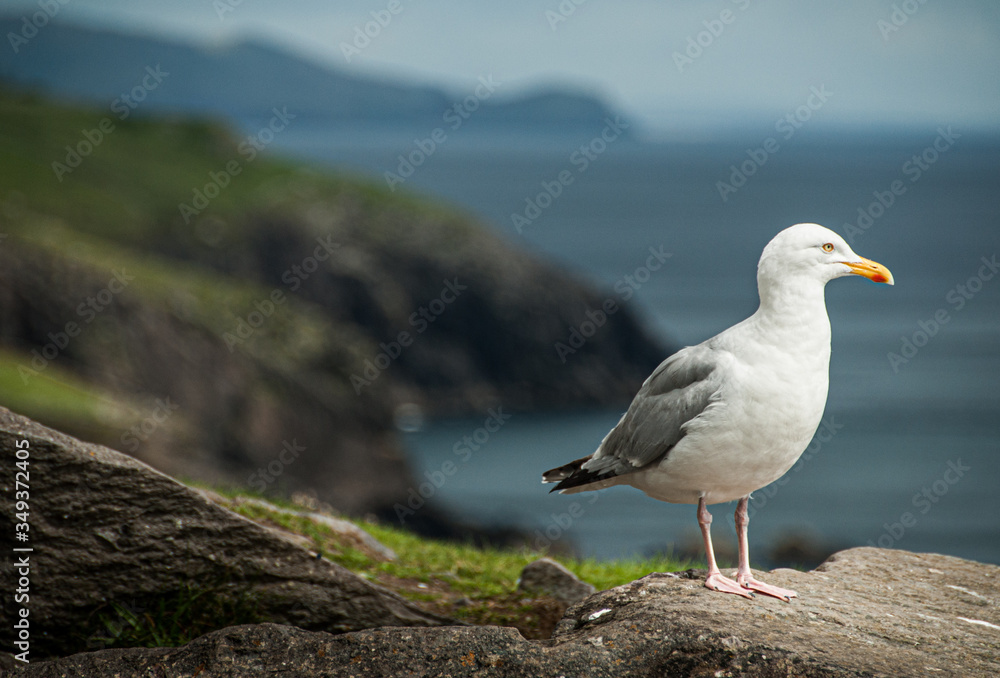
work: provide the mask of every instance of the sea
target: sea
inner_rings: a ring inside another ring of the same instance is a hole
[[[750,315],[758,305],[754,270],[762,248],[779,230],[799,222],[818,222],[844,235],[857,253],[886,265],[896,277],[893,288],[853,277],[830,282],[826,297],[833,330],[829,396],[823,425],[799,462],[783,479],[753,494],[750,539],[753,564],[774,562],[781,547],[800,540],[826,551],[865,545],[946,554],[1000,564],[1000,162],[1000,137],[945,125],[906,129],[786,129],[749,125],[737,131],[677,132],[655,141],[615,133],[610,123],[530,134],[516,130],[444,129],[434,142],[434,129],[361,128],[345,130],[317,120],[303,120],[275,137],[275,151],[380,181],[396,190],[439,198],[464,211],[514,245],[571,272],[632,309],[665,345],[694,345]],[[692,552],[700,543],[694,506],[660,503],[627,486],[570,496],[550,494],[540,481],[541,472],[592,452],[623,412],[618,410],[518,413],[487,427],[491,412],[408,425],[401,434],[416,474],[435,503],[466,522],[519,528],[537,545],[600,559]],[[730,554],[734,547],[733,504],[712,506],[717,550]],[[654,268],[653,250],[666,260]]]

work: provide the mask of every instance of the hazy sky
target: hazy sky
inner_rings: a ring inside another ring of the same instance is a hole
[[[774,120],[806,103],[811,87],[825,86],[832,95],[815,117],[831,124],[851,123],[1000,126],[1000,3],[996,0],[678,0],[505,0],[501,3],[466,0],[358,0],[351,2],[312,0],[70,0],[59,10],[64,19],[209,43],[259,37],[345,70],[407,81],[437,84],[459,93],[474,86],[478,76],[492,73],[509,95],[542,85],[565,83],[594,92],[641,121],[663,127],[678,123]],[[341,47],[354,39],[355,29],[373,21],[372,11],[391,19],[348,63]],[[37,0],[6,0],[3,10],[17,14],[38,9]],[[689,39],[704,46],[689,48]]]

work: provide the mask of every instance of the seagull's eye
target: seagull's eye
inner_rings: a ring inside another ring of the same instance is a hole
[[[835,248],[833,244],[831,243],[826,243],[822,245],[822,247],[823,251],[828,253],[833,251]]]

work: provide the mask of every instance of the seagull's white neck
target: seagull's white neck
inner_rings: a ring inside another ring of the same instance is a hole
[[[758,276],[760,306],[752,318],[763,335],[773,337],[774,341],[800,347],[804,350],[829,350],[831,331],[825,303],[825,281],[808,276],[787,277],[776,280],[768,276]],[[795,337],[795,342],[787,342],[788,337]]]

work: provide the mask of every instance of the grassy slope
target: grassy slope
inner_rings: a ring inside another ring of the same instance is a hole
[[[112,395],[101,393],[69,372],[54,364],[44,371],[31,378],[31,388],[25,388],[19,367],[30,367],[30,355],[26,356],[0,348],[0,394],[6,407],[32,418],[46,417],[72,423],[74,430],[95,426],[119,430],[130,424],[134,414],[133,408]]]
[[[304,511],[303,506],[274,501],[275,511],[255,503],[240,504],[240,493],[224,492],[229,501],[227,507],[261,524],[278,527],[307,538],[317,552],[366,578],[392,590],[433,612],[477,624],[492,624],[517,627],[528,638],[547,638],[561,614],[561,608],[550,600],[517,591],[517,581],[524,566],[546,554],[525,549],[480,549],[469,545],[425,539],[403,530],[381,524],[348,519],[397,553],[396,561],[382,560],[357,548],[330,528],[305,516],[294,515],[281,511],[281,507]],[[589,559],[560,558],[561,562],[582,579],[603,590],[627,583],[650,573],[685,570],[693,564],[665,557],[605,562]]]
[[[266,150],[251,160],[239,151],[241,140],[222,126],[208,121],[119,119],[108,110],[75,108],[4,90],[0,84],[0,235],[8,248],[34,248],[53,258],[80,262],[93,271],[129,270],[142,272],[129,291],[161,307],[173,307],[179,296],[192,317],[185,318],[217,336],[233,331],[239,318],[253,310],[253,301],[266,298],[271,290],[158,252],[166,245],[176,243],[175,257],[206,246],[238,255],[248,223],[255,215],[282,215],[313,228],[317,235],[330,233],[322,218],[348,205],[365,215],[358,225],[349,219],[337,223],[346,239],[375,244],[400,240],[399,214],[418,221],[428,240],[411,244],[444,257],[473,241],[489,252],[493,237],[457,211],[403,192],[393,193],[381,186],[269,157]],[[238,347],[279,372],[294,371],[295,365],[307,364],[318,353],[335,345],[353,364],[374,353],[372,338],[360,335],[354,325],[335,325],[323,310],[288,294],[289,301],[280,314]],[[231,162],[238,162],[241,170],[199,216],[186,223],[178,208]],[[62,403],[46,412],[46,399],[34,398],[30,415],[62,429],[68,401],[76,393],[80,399],[70,410],[85,416],[91,393],[64,383]],[[58,178],[52,164],[66,162],[67,146],[76,147],[107,117],[115,127],[73,171]],[[12,403],[33,399],[22,379],[4,379],[0,381],[0,399]],[[30,355],[10,351],[0,354],[0,370],[11,371],[30,362]],[[62,376],[52,372],[49,379],[62,384]],[[338,386],[348,393],[352,388],[346,380]],[[72,430],[81,431],[80,421],[73,420]],[[90,416],[89,428],[101,426]]]
[[[115,120],[115,129],[70,173],[58,180],[51,163],[65,161],[66,145],[76,146],[110,112],[70,108],[0,91],[0,232],[5,238],[4,246],[37,249],[52,257],[76,261],[95,271],[124,270],[142,273],[129,290],[160,306],[182,296],[189,320],[218,336],[234,329],[239,313],[251,311],[253,301],[266,298],[270,290],[183,262],[147,253],[151,239],[192,237],[192,228],[185,225],[177,207],[181,200],[190,202],[195,180],[222,169],[230,160],[238,159],[243,169],[205,210],[220,248],[238,240],[242,217],[255,211],[307,209],[311,196],[332,197],[349,190],[359,200],[376,203],[385,197],[366,185],[258,156],[252,163],[236,151],[239,141],[219,126],[207,123]],[[59,369],[47,370],[46,391],[59,397],[43,397],[34,378],[28,383],[18,377],[17,367],[29,365],[32,356],[9,350],[0,352],[0,398],[16,409],[56,427],[78,431],[104,426],[92,404],[98,393]],[[335,327],[320,310],[289,296],[290,303],[249,341],[238,346],[282,371],[294,367],[287,362],[304,363],[331,342],[361,356],[363,339],[349,328]],[[406,198],[393,198],[415,210],[433,211],[437,208]],[[136,149],[141,149],[150,162],[135,159]]]
[[[242,490],[218,489],[189,482],[200,487],[219,504],[266,527],[278,530],[325,558],[405,598],[429,612],[476,625],[514,626],[528,639],[548,639],[564,612],[564,606],[550,597],[518,591],[518,578],[525,565],[547,554],[526,549],[482,549],[465,544],[427,539],[394,527],[336,515],[308,500],[300,504],[249,494]],[[101,604],[78,635],[89,649],[108,647],[158,647],[182,645],[205,633],[230,626],[268,621],[258,613],[252,592],[226,581],[190,583],[183,589],[167,595]],[[579,577],[601,591],[624,584],[654,572],[681,571],[692,564],[663,557],[603,562],[590,559],[556,558]],[[396,553],[396,559],[389,561],[354,538],[335,531],[320,519],[327,515],[350,521]]]
[[[222,247],[241,238],[239,219],[250,212],[300,212],[321,202],[336,203],[345,193],[375,214],[403,210],[410,214],[433,216],[445,222],[452,235],[468,237],[477,232],[473,224],[451,209],[373,184],[271,158],[266,150],[251,160],[239,151],[241,141],[222,126],[207,122],[128,119],[119,122],[109,111],[70,108],[0,91],[0,185],[7,190],[6,200],[15,212],[28,211],[60,218],[77,230],[143,249],[151,236],[184,237],[185,223],[178,206],[182,202],[191,203],[194,189],[202,188],[232,160],[242,168],[200,216],[211,216],[212,238],[218,238]],[[51,165],[66,159],[67,147],[85,140],[83,130],[92,130],[107,116],[116,126],[82,163],[59,181]],[[396,233],[375,231],[367,234],[373,240],[395,237]],[[135,158],[138,148],[144,157]]]
[[[222,505],[262,525],[296,536],[324,557],[434,613],[475,625],[515,626],[528,639],[548,639],[565,610],[563,605],[551,598],[518,591],[517,582],[523,566],[546,554],[524,550],[479,549],[468,545],[424,539],[402,530],[365,521],[348,519],[394,551],[397,558],[391,562],[371,552],[351,537],[343,536],[312,516],[330,514],[320,509],[280,501],[273,503],[239,492],[217,491],[202,487]],[[77,633],[81,648],[100,649],[108,647],[163,647],[183,645],[204,634],[224,627],[268,621],[258,612],[252,591],[223,580],[212,582],[190,582],[184,589],[154,597],[103,603]],[[561,558],[563,564],[600,591],[627,583],[653,572],[679,571],[690,564],[664,558],[610,562]]]

